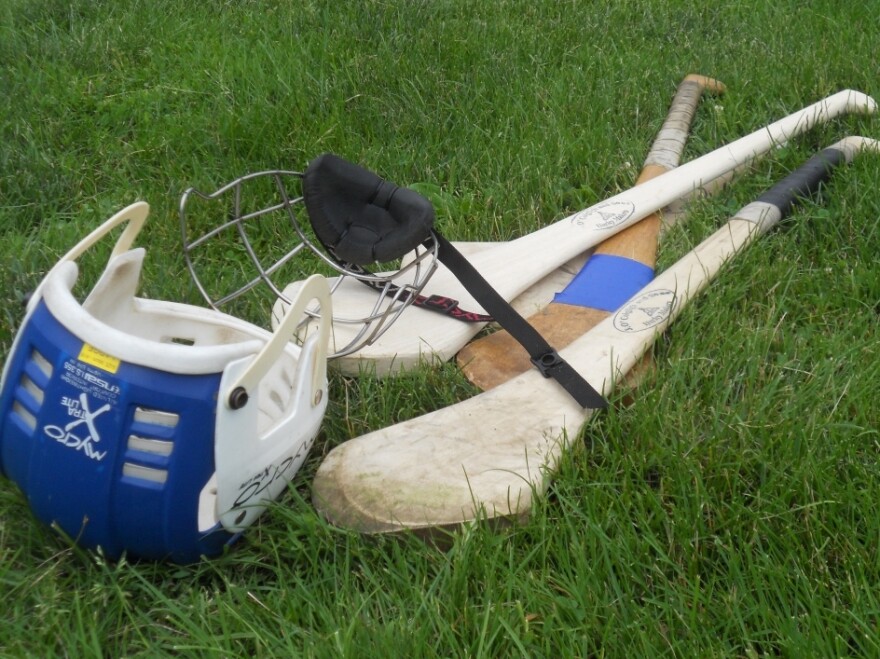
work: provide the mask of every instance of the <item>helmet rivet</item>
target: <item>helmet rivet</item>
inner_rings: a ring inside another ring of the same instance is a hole
[[[321,401],[323,397],[323,389],[319,389],[315,394],[313,404],[313,406],[317,406]]]
[[[240,409],[247,404],[249,397],[245,387],[236,387],[229,395],[228,403],[231,409],[235,410]]]

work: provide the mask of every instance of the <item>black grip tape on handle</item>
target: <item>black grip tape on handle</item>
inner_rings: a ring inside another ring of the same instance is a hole
[[[798,198],[809,196],[819,188],[820,184],[829,179],[834,169],[839,165],[846,162],[845,151],[834,148],[827,148],[812,157],[785,178],[761,195],[756,201],[771,204],[778,208],[783,217],[787,215]]]

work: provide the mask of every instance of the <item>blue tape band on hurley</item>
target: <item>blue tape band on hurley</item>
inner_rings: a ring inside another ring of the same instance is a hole
[[[564,290],[555,295],[554,302],[598,309],[610,312],[616,311],[631,297],[654,278],[654,269],[636,261],[624,257],[602,254],[593,254],[586,264]]]

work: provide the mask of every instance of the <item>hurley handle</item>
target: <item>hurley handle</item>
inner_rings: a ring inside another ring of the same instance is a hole
[[[821,184],[830,178],[835,168],[842,164],[848,164],[862,150],[876,152],[880,149],[880,141],[852,135],[826,148],[813,156],[798,168],[765,192],[756,200],[739,211],[736,217],[754,222],[762,233],[770,229],[788,214],[798,199],[808,197],[818,190]]]
[[[628,299],[653,277],[662,218],[658,210],[635,224],[607,238],[597,247],[588,261],[551,303],[527,319],[551,344],[560,349],[594,326]],[[720,94],[727,88],[720,81],[697,74],[688,74],[679,85],[667,115],[651,146],[635,185],[641,184],[678,166],[699,103],[705,90]],[[479,388],[488,390],[527,370],[534,361],[518,348],[510,332],[501,330],[471,342],[458,353],[457,362],[464,375]]]

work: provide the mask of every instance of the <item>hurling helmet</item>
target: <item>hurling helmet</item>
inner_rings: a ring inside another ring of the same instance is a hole
[[[330,297],[324,277],[310,276],[274,333],[213,309],[136,297],[146,250],[130,247],[148,216],[148,204],[139,201],[118,213],[78,243],[48,273],[30,299],[0,380],[0,472],[20,486],[36,518],[55,526],[81,546],[101,550],[111,559],[121,555],[186,563],[218,554],[255,520],[284,489],[301,466],[317,434],[327,406],[326,352],[330,326],[319,320],[314,331],[299,344],[289,341],[312,308],[329,317]],[[78,277],[77,258],[121,224],[125,226],[99,279],[81,304],[72,291]]]

